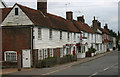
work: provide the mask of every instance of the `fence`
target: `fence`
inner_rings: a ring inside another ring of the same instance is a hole
[[[36,64],[36,68],[50,67],[51,67],[57,64],[64,64],[70,62],[77,61],[77,55],[71,56],[72,55],[69,55],[65,56],[61,58],[55,58],[42,60],[38,61],[37,66]]]

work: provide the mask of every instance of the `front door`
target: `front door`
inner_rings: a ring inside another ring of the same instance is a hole
[[[30,68],[31,66],[31,65],[30,52],[30,50],[22,50],[23,58],[23,68]]]

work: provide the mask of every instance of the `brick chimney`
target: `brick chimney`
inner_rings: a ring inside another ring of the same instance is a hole
[[[84,15],[82,16],[77,17],[77,20],[83,23],[85,23]]]
[[[94,19],[95,21],[95,17],[94,15]]]
[[[71,11],[67,11],[66,14],[66,19],[71,20],[73,20],[73,12]]]
[[[37,10],[39,10],[44,14],[48,13],[47,12],[47,0],[37,0]]]
[[[99,22],[99,21],[95,19],[95,15],[94,17],[94,20],[92,22],[92,27],[99,27],[97,26],[101,27],[101,22]]]
[[[106,24],[105,23],[104,29],[108,30],[106,29],[108,29],[108,25]]]

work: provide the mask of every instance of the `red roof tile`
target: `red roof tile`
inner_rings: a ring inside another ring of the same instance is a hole
[[[94,31],[90,28],[91,27],[87,25],[89,24],[78,22],[80,21],[73,20],[74,25],[76,25],[76,27],[82,31],[89,32],[90,33],[94,33]]]
[[[47,13],[46,17],[41,11],[32,9],[21,5],[19,4],[17,4],[26,14],[30,19],[36,26],[47,27],[53,28],[56,29],[65,30],[75,32],[81,32],[69,21],[64,19],[64,18],[51,14]]]
[[[0,18],[0,23],[4,20],[11,10],[13,8],[1,8],[0,11],[0,15],[1,13]]]
[[[66,20],[63,18],[62,17],[51,14],[48,13],[47,15],[52,23],[56,26],[56,29],[68,30],[74,32],[80,32],[80,30],[75,27],[69,20]]]
[[[56,29],[69,31],[76,32],[80,32],[80,30],[75,27],[69,20],[65,20],[64,18],[51,14],[47,13],[46,17],[41,11],[30,8],[16,3],[13,7],[13,9],[15,5],[18,5],[22,10],[29,18],[34,24],[32,25],[43,27],[53,28]],[[5,18],[8,14],[12,8],[6,8],[1,10],[4,10],[2,11],[3,13],[3,19],[5,19]]]
[[[102,32],[103,33],[110,34],[109,31],[108,31],[105,29],[98,27],[98,30],[99,28]]]

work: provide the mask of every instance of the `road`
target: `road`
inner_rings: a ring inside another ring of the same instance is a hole
[[[65,70],[64,70],[50,74],[53,75],[86,75],[90,77],[97,75],[118,75],[118,52],[113,52],[115,53],[112,53],[108,55],[94,60],[83,64],[79,65],[72,66],[72,67]]]
[[[114,52],[107,55],[91,61],[81,64],[74,65],[66,69],[62,68],[65,70],[57,70],[53,72],[51,71],[50,73],[46,73],[43,75],[48,75],[44,77],[62,77],[60,76],[65,77],[100,77],[98,76],[103,77],[119,77],[117,76],[118,74],[118,64],[119,64],[118,61],[118,57],[119,56],[117,55],[120,55],[120,51],[119,52],[119,54],[118,54],[118,52]],[[21,72],[21,74],[23,73],[24,75],[24,73],[28,75],[35,74],[31,77],[40,77],[40,70],[37,70],[35,71]],[[14,74],[12,75],[17,75],[17,73],[12,73]],[[25,75],[21,77],[26,77],[26,75]],[[17,77],[15,76],[13,76],[15,77]],[[29,75],[28,77],[30,77]],[[19,72],[18,73],[19,75]],[[37,76],[34,76],[35,75]],[[18,77],[20,76],[17,76]]]

